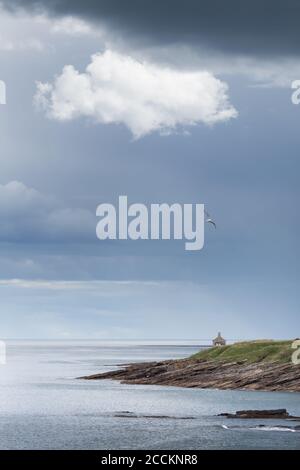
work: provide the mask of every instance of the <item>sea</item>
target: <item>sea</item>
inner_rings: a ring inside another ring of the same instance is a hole
[[[287,408],[291,414],[300,416],[300,393],[239,391],[227,391],[159,386],[127,385],[112,380],[88,381],[77,378],[81,376],[113,370],[127,363],[187,357],[200,349],[200,345],[190,341],[149,341],[145,342],[129,341],[12,341],[7,341],[7,365],[0,365],[0,449],[80,449],[119,450],[126,449],[191,450],[214,449],[300,449],[300,433],[296,428],[297,422],[282,422],[278,420],[234,420],[216,416],[220,413],[233,412],[243,409],[262,409]]]

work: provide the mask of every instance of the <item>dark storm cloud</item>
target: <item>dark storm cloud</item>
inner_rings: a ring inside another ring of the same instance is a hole
[[[181,42],[204,46],[226,51],[261,54],[297,54],[300,41],[300,29],[298,23],[300,15],[300,0],[253,0],[249,1],[233,0],[165,0],[161,2],[150,0],[86,0],[4,0],[4,4],[9,8],[24,7],[31,9],[43,9],[53,15],[73,15],[95,21],[103,22],[117,32],[133,38],[143,38],[147,41],[163,44],[174,42]]]

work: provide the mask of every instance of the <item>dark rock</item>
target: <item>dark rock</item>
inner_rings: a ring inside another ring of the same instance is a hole
[[[188,420],[195,419],[194,417],[188,416],[178,416],[158,415],[143,415],[137,414],[130,412],[122,412],[114,414],[114,417],[121,418],[136,418],[136,419],[140,418],[149,419],[165,419],[184,420]]]
[[[293,416],[288,413],[286,409],[274,409],[272,410],[244,410],[238,411],[234,414],[230,413],[222,413],[217,416],[220,416],[229,418],[250,419],[300,419],[300,417]]]
[[[223,389],[252,390],[281,391],[291,391],[300,392],[300,366],[296,366],[291,363],[246,363],[236,362],[226,363],[208,360],[183,359],[185,360],[173,360],[160,362],[140,363],[128,365],[122,369],[100,374],[96,374],[91,376],[81,377],[83,379],[92,380],[115,379],[127,384],[142,384],[174,386],[194,388],[210,388]]]

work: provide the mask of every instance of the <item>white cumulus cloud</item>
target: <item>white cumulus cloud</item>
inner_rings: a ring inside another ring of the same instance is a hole
[[[62,121],[70,120],[82,116],[93,118],[98,122],[104,124],[124,124],[132,133],[135,139],[155,131],[162,133],[169,133],[179,128],[203,123],[209,125],[228,120],[237,116],[237,111],[230,103],[227,92],[227,85],[206,71],[187,71],[164,67],[145,62],[140,62],[129,56],[109,50],[92,56],[91,62],[82,74],[71,65],[66,65],[61,74],[54,79],[53,83],[37,83],[37,91],[35,97],[35,103],[46,111],[49,117]]]

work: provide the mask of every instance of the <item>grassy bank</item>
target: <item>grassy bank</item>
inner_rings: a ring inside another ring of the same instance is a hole
[[[256,363],[263,362],[270,363],[275,362],[284,364],[291,362],[291,357],[293,350],[291,349],[292,341],[282,341],[260,340],[258,341],[241,342],[220,347],[214,347],[207,350],[201,351],[192,356],[191,359],[195,359],[212,360],[226,362],[239,362]]]

